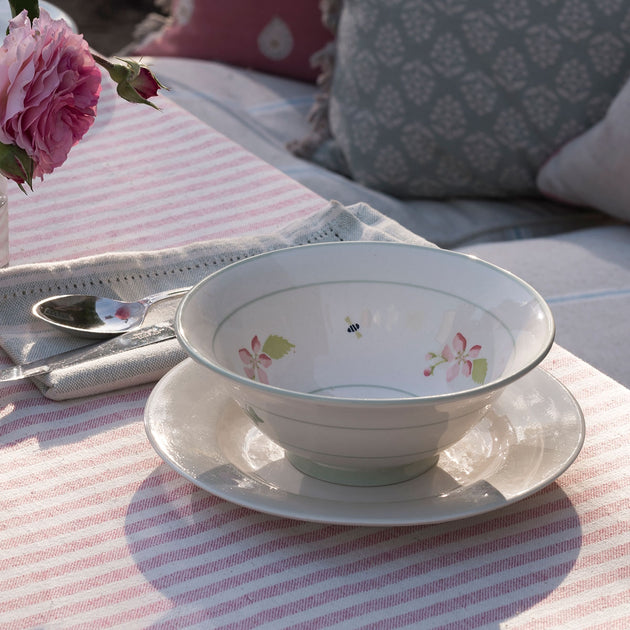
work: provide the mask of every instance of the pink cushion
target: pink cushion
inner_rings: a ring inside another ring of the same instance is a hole
[[[217,61],[313,82],[318,73],[310,66],[309,57],[332,39],[332,35],[322,24],[318,0],[173,0],[171,18],[159,32],[150,36],[131,52],[135,55],[190,57]]]

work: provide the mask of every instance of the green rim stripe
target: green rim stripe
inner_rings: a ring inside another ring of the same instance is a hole
[[[307,392],[311,394],[318,394],[324,391],[332,391],[341,389],[345,389],[368,388],[374,390],[380,390],[400,393],[405,395],[407,397],[418,397],[417,393],[412,392],[398,388],[366,383],[367,384],[344,384],[328,386],[315,389]]]
[[[410,458],[421,459],[435,454],[435,449],[408,453],[399,455],[379,456],[356,455],[356,456],[341,454],[337,454],[329,452],[321,452],[305,448],[301,446],[296,446],[285,441],[277,443],[288,451],[307,453],[314,456],[335,457],[351,460],[371,460],[369,461],[384,460],[406,459]],[[439,451],[447,450],[455,441],[440,447]]]
[[[375,432],[373,431],[410,430],[415,430],[419,428],[417,424],[402,426],[369,427],[361,426],[357,427],[349,426],[342,426],[331,424],[326,424],[319,422],[314,422],[285,415],[280,414],[261,407],[252,405],[251,408],[256,414],[262,422],[266,421],[260,417],[260,413],[272,415],[280,419],[316,427],[338,430]],[[450,416],[446,419],[428,423],[424,423],[420,426],[425,427],[438,425],[457,420],[462,417],[468,415],[469,411],[464,411],[456,416]],[[338,398],[330,398],[332,402],[344,403],[346,399]],[[241,404],[237,403],[246,415],[251,418],[248,412]],[[370,406],[376,400],[377,402],[382,399],[370,399]],[[405,399],[395,399],[403,401]]]

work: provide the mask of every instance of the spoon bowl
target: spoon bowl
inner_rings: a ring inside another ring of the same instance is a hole
[[[138,328],[143,322],[150,307],[157,302],[182,295],[189,291],[191,287],[186,287],[153,294],[136,301],[123,301],[109,298],[78,294],[58,295],[41,300],[32,307],[32,315],[54,327],[76,336],[92,338],[108,338]]]

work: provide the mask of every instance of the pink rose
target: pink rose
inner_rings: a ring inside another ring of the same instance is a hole
[[[147,67],[140,67],[137,78],[132,83],[133,87],[143,99],[148,99],[157,96],[159,87],[162,87],[153,74]]]
[[[100,89],[101,74],[83,37],[72,32],[63,20],[54,20],[42,9],[40,17],[33,20],[32,28],[26,10],[9,22],[9,31],[0,50],[0,142],[6,145],[14,145],[22,149],[32,161],[32,176],[42,177],[64,163],[71,148],[82,138],[94,121]],[[5,172],[11,178],[19,181],[18,177]]]

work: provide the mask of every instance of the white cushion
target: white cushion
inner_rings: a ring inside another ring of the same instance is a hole
[[[630,81],[628,81],[612,103],[604,119],[584,133],[567,144],[548,161],[538,174],[537,185],[542,192],[550,197],[570,203],[599,209],[613,216],[627,221],[630,220]]]

